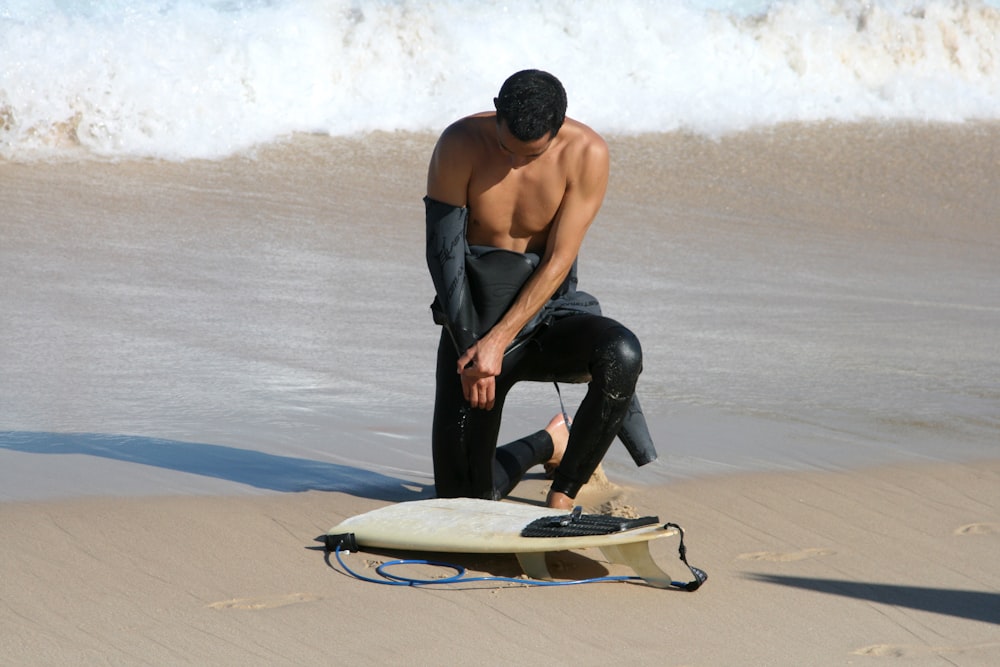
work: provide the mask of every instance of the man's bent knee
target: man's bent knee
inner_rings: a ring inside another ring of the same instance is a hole
[[[595,365],[591,371],[592,378],[601,383],[606,394],[618,398],[629,398],[634,392],[636,382],[642,370],[642,352],[640,343],[634,333],[622,325],[617,325],[607,331],[600,344]]]

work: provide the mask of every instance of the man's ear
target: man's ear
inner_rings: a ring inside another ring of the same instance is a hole
[[[494,102],[494,106],[498,111],[498,97],[494,97],[493,102]]]

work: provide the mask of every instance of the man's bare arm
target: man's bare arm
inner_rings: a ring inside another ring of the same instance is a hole
[[[427,196],[438,201],[458,207],[467,207],[468,188],[472,172],[472,153],[471,144],[473,140],[468,129],[464,126],[463,121],[458,121],[450,126],[443,132],[436,145],[429,164],[427,182]]]
[[[459,121],[446,129],[439,139],[432,156],[428,169],[427,196],[444,204],[457,207],[466,207],[468,202],[468,188],[471,177],[474,154],[475,139],[465,121]],[[477,377],[467,376],[463,374],[461,378],[464,396],[474,408],[492,409],[495,398],[495,378],[491,376]],[[475,349],[475,343],[471,343],[469,350]],[[461,366],[456,371],[461,374]]]

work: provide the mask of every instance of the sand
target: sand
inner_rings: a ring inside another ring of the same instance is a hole
[[[604,211],[583,249],[581,284],[639,333],[646,356],[641,392],[662,460],[637,472],[617,445],[604,464],[610,483],[588,488],[580,500],[590,509],[657,515],[686,527],[690,559],[711,577],[699,592],[665,591],[623,583],[552,588],[488,585],[419,589],[368,584],[345,576],[314,539],[348,515],[432,494],[428,435],[434,331],[427,316],[430,288],[423,268],[420,199],[431,136],[377,135],[362,141],[304,137],[223,162],[0,164],[0,636],[0,663],[13,665],[358,664],[940,665],[992,665],[1000,661],[1000,346],[1000,193],[1000,130],[995,126],[865,126],[781,127],[713,141],[678,135],[613,139],[613,178]],[[555,412],[553,390],[536,386],[512,396],[504,431],[515,436]],[[551,569],[570,578],[621,572],[594,552],[557,554]],[[473,573],[515,575],[516,560],[503,556],[456,556]],[[540,503],[546,482],[534,473],[515,490],[512,502]],[[673,543],[662,539],[655,556],[677,579],[684,576]],[[346,558],[367,573],[394,554],[357,553]]]
[[[630,506],[686,523],[690,561],[709,572],[709,581],[695,594],[630,584],[598,584],[553,589],[475,585],[474,589],[413,589],[360,582],[339,573],[313,539],[343,518],[379,506],[382,501],[318,491],[262,497],[177,497],[123,500],[118,498],[2,505],[2,648],[7,664],[67,665],[202,664],[277,665],[324,661],[335,664],[541,664],[545,663],[683,665],[991,665],[1000,654],[1000,574],[996,559],[1000,530],[997,512],[1000,464],[974,466],[941,464],[850,473],[782,473],[716,478],[627,492]],[[551,571],[567,578],[624,573],[603,563],[598,552],[557,555]],[[476,573],[517,576],[514,557],[447,557]],[[656,544],[655,557],[676,578],[687,576],[676,559],[675,544]],[[371,577],[373,564],[391,559],[388,554],[345,555],[348,564]],[[532,501],[543,483],[532,479],[523,493]]]

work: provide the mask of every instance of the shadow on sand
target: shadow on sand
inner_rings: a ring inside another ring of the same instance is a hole
[[[276,455],[233,447],[127,435],[17,431],[0,431],[0,449],[36,454],[96,456],[226,480],[263,489],[282,492],[299,492],[313,490],[341,492],[370,499],[395,502],[429,497],[430,489],[414,490],[412,482],[355,467],[326,462]]]
[[[788,586],[879,603],[996,624],[1000,624],[1000,593],[872,583],[838,580],[772,575],[754,574],[749,578],[760,582]]]

